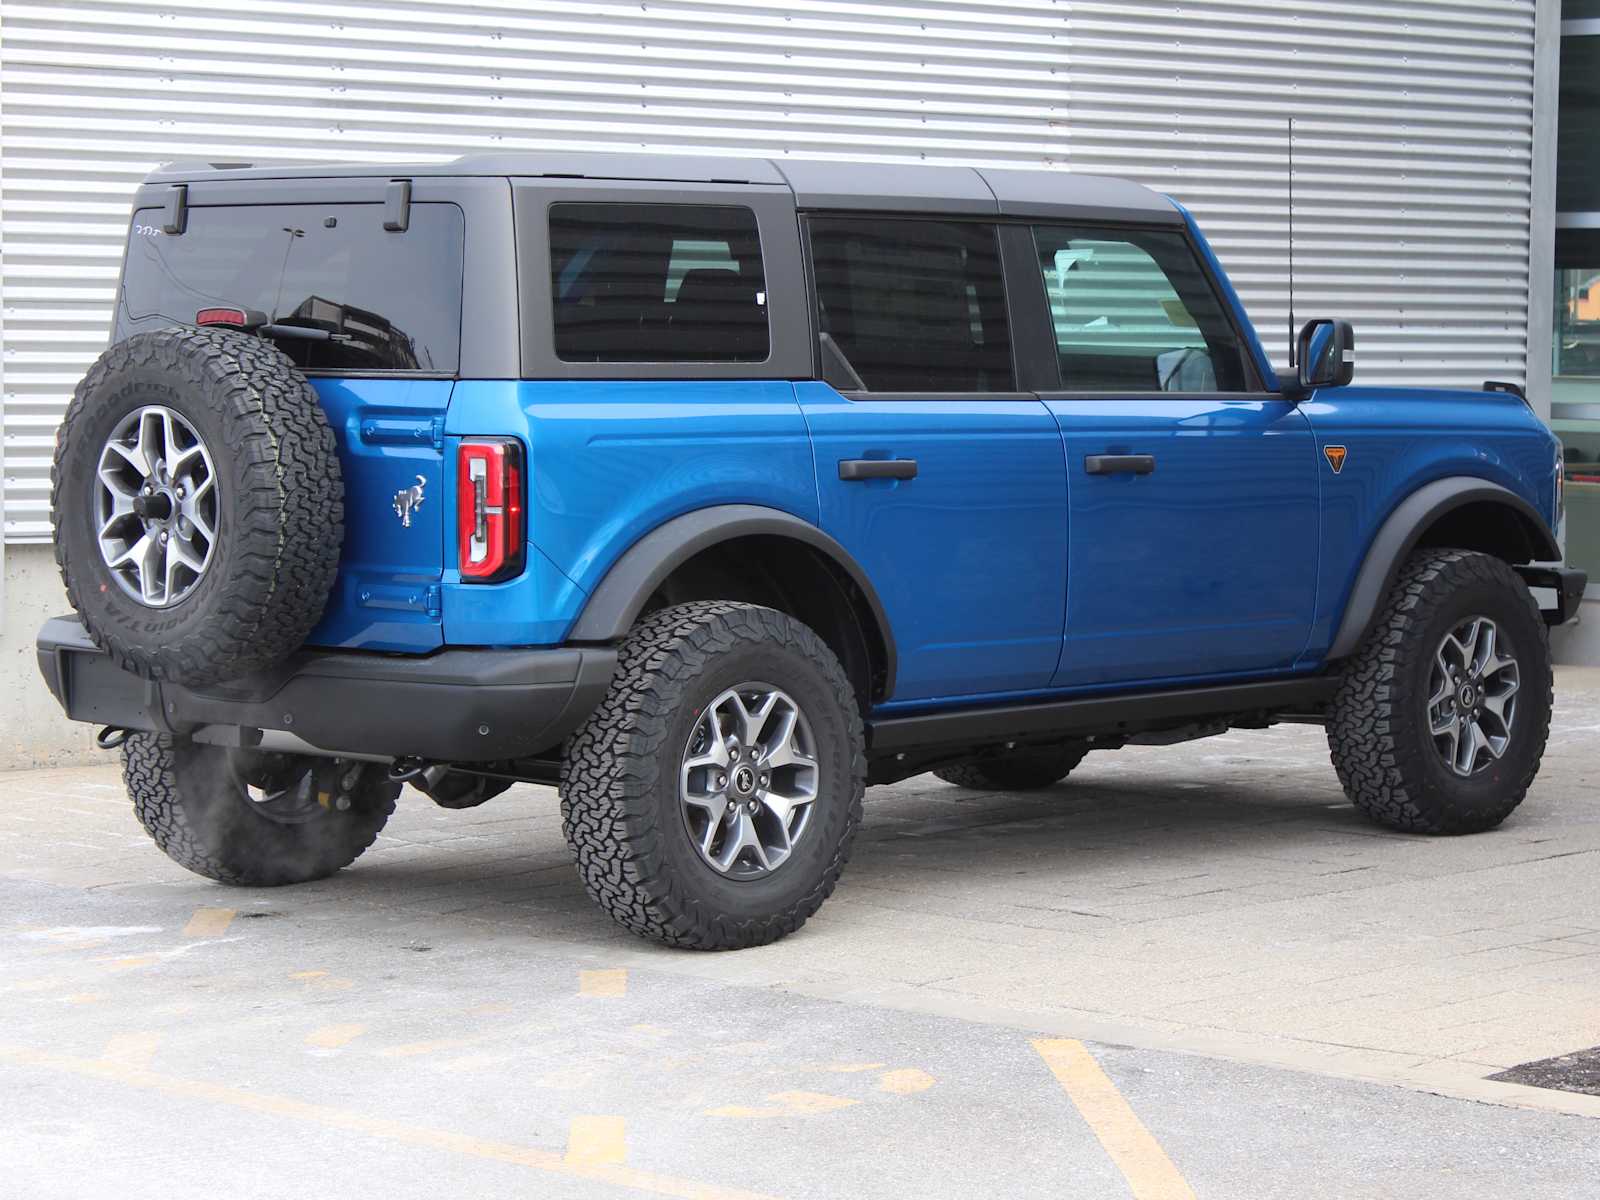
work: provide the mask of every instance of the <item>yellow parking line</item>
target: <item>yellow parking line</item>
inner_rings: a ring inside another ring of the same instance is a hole
[[[579,994],[583,996],[606,998],[617,998],[625,995],[627,986],[627,969],[615,969],[587,970],[580,971],[580,985]]]
[[[911,1095],[930,1089],[936,1082],[935,1078],[927,1072],[914,1068],[902,1068],[883,1072],[879,1077],[878,1086],[879,1090],[898,1095]]]
[[[521,1166],[554,1175],[584,1179],[682,1200],[774,1200],[769,1196],[707,1184],[612,1163],[570,1162],[558,1152],[474,1137],[452,1131],[402,1122],[326,1105],[209,1082],[179,1078],[111,1062],[84,1059],[26,1048],[0,1046],[0,1061],[142,1088],[179,1099],[227,1105],[248,1111],[381,1138],[409,1145]]]
[[[581,1115],[573,1117],[570,1123],[565,1159],[566,1163],[590,1165],[619,1164],[626,1160],[626,1124],[624,1118],[612,1116]]]
[[[213,908],[203,907],[196,910],[184,928],[183,935],[189,937],[217,937],[226,932],[236,914],[236,910],[231,908]]]
[[[306,1036],[305,1041],[307,1045],[317,1048],[328,1049],[340,1048],[367,1032],[367,1026],[359,1024],[333,1024],[320,1027]]]
[[[112,1035],[101,1054],[104,1061],[140,1069],[147,1068],[153,1060],[162,1036],[152,1032],[131,1032]]]
[[[706,1110],[704,1115],[742,1119],[763,1119],[819,1115],[859,1104],[858,1100],[809,1091],[792,1091],[770,1095],[764,1098],[772,1103],[761,1106],[729,1105]]]
[[[1193,1190],[1087,1049],[1076,1039],[1035,1039],[1032,1043],[1129,1184],[1134,1200],[1195,1200]]]

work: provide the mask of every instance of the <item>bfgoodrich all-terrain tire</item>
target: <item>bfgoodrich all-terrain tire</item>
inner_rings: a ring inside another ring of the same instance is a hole
[[[1548,734],[1553,695],[1547,631],[1537,607],[1519,576],[1504,562],[1487,554],[1451,549],[1419,551],[1404,565],[1377,619],[1357,653],[1347,663],[1326,725],[1332,760],[1349,799],[1370,819],[1393,830],[1430,834],[1463,834],[1495,828],[1521,803],[1538,769]]]
[[[667,608],[642,619],[626,639],[608,696],[569,743],[560,783],[564,828],[588,893],[621,925],[654,941],[696,949],[735,949],[769,943],[799,928],[833,891],[861,818],[865,773],[863,728],[852,687],[835,656],[811,629],[780,612],[748,604],[706,601]]]
[[[300,645],[322,614],[337,572],[343,537],[343,490],[334,437],[313,389],[289,359],[270,343],[242,332],[215,328],[175,328],[137,335],[106,349],[78,386],[64,419],[51,478],[56,555],[69,598],[94,640],[124,668],[147,678],[199,685],[235,678],[276,663]]]
[[[960,787],[983,791],[1028,791],[1045,789],[1064,779],[1086,756],[1088,748],[1084,746],[1029,748],[936,770],[935,777]]]
[[[341,760],[231,751],[148,733],[135,733],[124,744],[124,780],[139,821],[160,848],[185,869],[224,883],[245,886],[276,886],[321,879],[349,865],[372,844],[393,812],[400,785],[390,782],[382,766]]]

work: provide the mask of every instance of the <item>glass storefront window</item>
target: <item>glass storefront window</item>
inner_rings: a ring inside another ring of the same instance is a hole
[[[1584,20],[1585,25],[1568,25],[1561,41],[1557,157],[1557,215],[1553,347],[1552,426],[1565,447],[1566,559],[1591,573],[1590,596],[1600,593],[1600,137],[1600,40],[1587,25],[1587,18],[1600,16],[1600,0],[1565,0],[1561,14],[1565,21]]]
[[[1588,570],[1593,578],[1600,580],[1600,229],[1559,229],[1557,246],[1552,426],[1565,445],[1568,562]]]

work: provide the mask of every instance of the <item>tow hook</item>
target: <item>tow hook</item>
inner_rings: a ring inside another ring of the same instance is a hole
[[[388,772],[388,777],[391,782],[402,783],[409,782],[421,776],[427,769],[426,761],[413,757],[406,757],[395,760],[391,765]]]
[[[130,735],[130,731],[124,728],[109,725],[100,729],[95,736],[95,742],[98,748],[105,750],[114,750],[121,747]]]

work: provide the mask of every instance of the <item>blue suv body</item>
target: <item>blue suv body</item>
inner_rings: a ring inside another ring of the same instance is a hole
[[[1288,376],[1274,369],[1201,229],[1179,204],[1133,184],[1052,172],[574,154],[470,158],[428,167],[163,169],[139,191],[110,350],[187,328],[224,356],[241,336],[271,343],[309,388],[332,435],[343,505],[326,586],[273,663],[162,661],[160,627],[123,646],[128,620],[94,612],[95,570],[150,598],[135,557],[183,542],[196,567],[167,567],[159,609],[202,619],[217,551],[187,521],[177,474],[128,477],[150,500],[75,490],[71,416],[57,470],[58,523],[80,506],[100,514],[78,550],[63,523],[63,570],[81,613],[41,632],[40,665],[71,716],[101,722],[166,791],[188,745],[210,762],[298,763],[312,795],[329,764],[389,763],[344,811],[387,809],[369,796],[407,779],[451,807],[477,803],[518,779],[563,783],[568,832],[590,891],[630,928],[680,945],[745,946],[793,929],[830,891],[859,815],[861,786],[931,770],[967,787],[1053,784],[1089,750],[1299,719],[1325,721],[1346,789],[1369,816],[1402,828],[1459,831],[1502,820],[1531,781],[1549,717],[1546,624],[1569,620],[1585,580],[1559,563],[1560,447],[1513,386],[1457,391],[1350,387],[1355,335],[1340,321],[1308,324]],[[1412,691],[1408,754],[1374,742],[1375,705]],[[84,461],[124,463],[133,434],[82,434]],[[208,445],[175,392],[176,443]],[[724,680],[716,664],[748,641],[756,658]],[[650,728],[639,696],[673,692]],[[839,693],[829,721],[799,695]],[[222,879],[263,870],[187,863]],[[1375,746],[1402,766],[1373,774]],[[1541,621],[1527,587],[1553,594]],[[1444,596],[1483,593],[1457,613]]]

